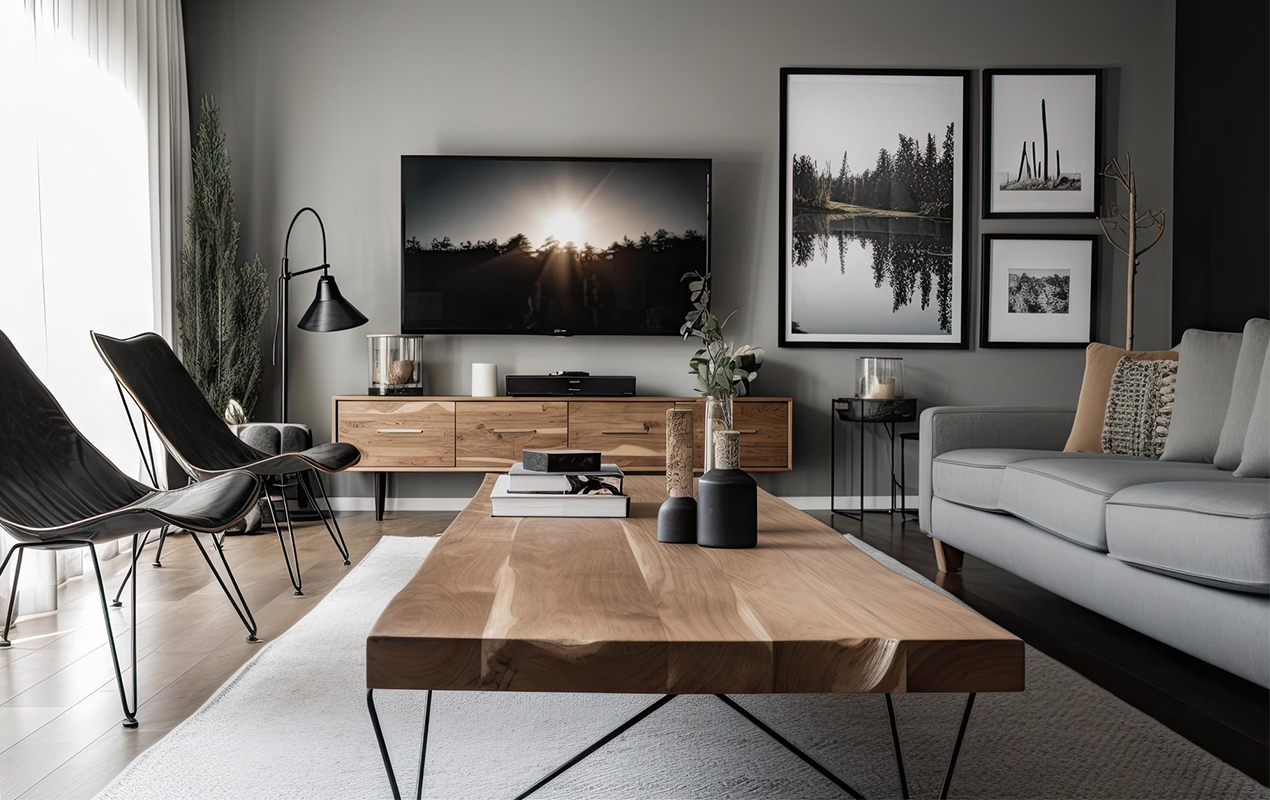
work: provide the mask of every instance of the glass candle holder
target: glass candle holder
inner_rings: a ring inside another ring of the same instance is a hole
[[[857,361],[857,397],[864,399],[895,399],[904,397],[903,376],[903,359],[884,357],[860,357]]]
[[[423,391],[422,353],[423,337],[394,334],[369,334],[367,338],[369,350],[369,371],[368,394],[379,396],[406,395],[421,395]]]

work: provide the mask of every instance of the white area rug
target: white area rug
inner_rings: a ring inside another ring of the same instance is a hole
[[[370,798],[390,795],[364,699],[364,636],[390,598],[415,573],[435,539],[387,537],[305,618],[265,647],[207,701],[201,709],[139,757],[99,796],[107,800],[158,798]],[[1026,693],[978,696],[952,789],[954,797],[1270,798],[1259,784],[1047,657],[1029,648]],[[602,798],[841,797],[834,787],[713,697],[679,697],[541,791],[543,797]],[[434,698],[424,795],[431,798],[511,797],[656,698],[646,696],[437,692]],[[876,695],[737,696],[738,701],[870,798],[899,795],[883,698]],[[937,794],[965,696],[899,695],[896,709],[913,796]],[[403,794],[412,797],[421,731],[423,693],[376,692],[377,702]],[[890,559],[851,539],[889,567],[931,585]]]

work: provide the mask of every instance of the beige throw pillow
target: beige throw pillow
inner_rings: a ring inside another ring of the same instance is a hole
[[[1174,350],[1154,351],[1130,351],[1100,343],[1093,343],[1086,348],[1086,365],[1072,431],[1064,448],[1065,452],[1103,453],[1101,441],[1107,405],[1113,375],[1121,358],[1127,356],[1134,360],[1177,360],[1178,354]]]

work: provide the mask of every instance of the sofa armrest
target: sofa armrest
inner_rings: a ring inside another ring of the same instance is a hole
[[[919,525],[924,532],[931,534],[930,517],[932,493],[932,462],[940,454],[954,450],[970,448],[1016,448],[1060,451],[1064,447],[1072,427],[1075,411],[1071,409],[1018,407],[943,406],[926,408],[920,418],[919,467]]]

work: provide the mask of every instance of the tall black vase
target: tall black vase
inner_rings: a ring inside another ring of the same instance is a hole
[[[697,543],[704,547],[727,548],[751,548],[757,545],[757,484],[749,474],[739,469],[739,433],[735,431],[720,431],[715,433],[716,455],[716,467],[701,477],[698,482],[697,513]]]

